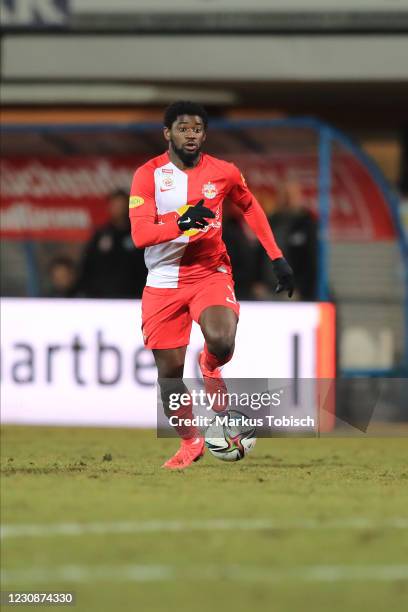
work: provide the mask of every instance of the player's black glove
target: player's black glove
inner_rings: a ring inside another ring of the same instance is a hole
[[[292,268],[289,265],[286,260],[282,257],[272,261],[273,269],[278,281],[278,283],[275,289],[275,293],[279,293],[283,291],[288,291],[288,298],[292,297],[294,289],[294,277]]]
[[[190,206],[185,213],[181,215],[177,222],[179,227],[183,231],[188,230],[194,228],[201,229],[208,225],[206,218],[215,218],[215,215],[210,209],[203,206],[204,202],[204,199],[202,199],[194,206]]]

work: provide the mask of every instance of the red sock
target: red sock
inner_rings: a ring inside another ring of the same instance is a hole
[[[205,364],[209,371],[215,370],[215,369],[224,365],[230,361],[233,355],[233,350],[227,356],[224,360],[217,359],[219,358],[213,354],[209,352],[207,344],[205,342],[204,347]]]
[[[184,440],[192,439],[197,437],[201,435],[199,431],[196,426],[192,425],[188,425],[184,423],[184,419],[193,419],[194,415],[192,409],[192,401],[186,406],[181,406],[176,410],[171,410],[171,416],[175,416],[178,418],[179,424],[173,426],[177,432],[180,437]]]

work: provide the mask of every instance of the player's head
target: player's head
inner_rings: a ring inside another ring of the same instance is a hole
[[[169,142],[169,146],[184,164],[188,166],[194,164],[198,157],[206,137],[206,131],[208,123],[208,115],[204,108],[199,104],[187,101],[179,101],[170,105],[166,110],[164,116],[164,137]]]

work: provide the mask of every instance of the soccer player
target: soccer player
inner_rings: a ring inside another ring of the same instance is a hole
[[[178,388],[183,375],[185,356],[193,320],[199,324],[205,340],[204,348],[199,357],[199,364],[207,390],[211,382],[222,385],[220,368],[230,360],[233,354],[240,305],[236,301],[230,261],[222,237],[222,203],[227,196],[242,210],[246,221],[257,236],[273,263],[273,268],[278,281],[276,292],[287,291],[290,298],[293,292],[293,274],[275,241],[264,211],[248,187],[243,176],[235,165],[202,152],[207,130],[208,116],[203,107],[195,103],[180,101],[168,106],[164,116],[164,135],[169,150],[138,168],[133,179],[129,203],[132,237],[136,247],[145,248],[145,259],[148,275],[142,299],[142,330],[145,346],[152,349],[158,371],[158,377],[166,413],[166,403],[170,390],[162,381],[169,379],[175,381],[174,389]],[[180,449],[162,466],[169,469],[183,469],[204,455],[204,440],[196,428],[181,425],[177,430],[181,438]],[[191,406],[184,411],[184,416],[192,416]]]

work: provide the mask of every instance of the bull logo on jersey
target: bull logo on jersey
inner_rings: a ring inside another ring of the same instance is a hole
[[[210,199],[214,199],[217,195],[217,190],[215,185],[209,181],[209,182],[203,185],[202,192],[205,198]]]

